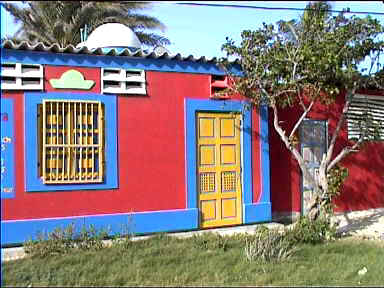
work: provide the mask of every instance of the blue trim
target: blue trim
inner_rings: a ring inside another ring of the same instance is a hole
[[[15,120],[14,115],[14,99],[0,98],[0,107],[1,111],[0,116],[0,129],[0,167],[1,171],[0,172],[1,176],[0,181],[1,198],[15,198],[15,153],[14,144],[15,140],[14,129]],[[9,140],[10,142],[6,141]]]
[[[80,229],[85,226],[93,225],[97,230],[102,229],[107,229],[110,235],[127,232],[138,234],[142,234],[160,232],[167,232],[193,230],[198,228],[198,209],[185,209],[181,210],[174,210],[147,212],[116,214],[69,217],[49,219],[35,219],[21,220],[1,221],[1,242],[2,246],[22,243],[31,238],[35,240],[38,232],[52,232],[56,227],[64,228],[73,223],[76,229]]]
[[[248,109],[243,109],[247,102],[230,100],[219,101],[211,100],[207,100],[185,99],[186,123],[186,166],[187,184],[187,208],[198,208],[197,197],[198,199],[196,172],[197,163],[196,154],[196,123],[195,116],[197,111],[222,112],[238,112],[243,113],[242,138],[243,177],[243,204],[248,204],[252,203],[252,159],[252,133],[251,126],[252,128],[251,111]],[[245,219],[245,215],[243,213],[243,220]]]
[[[265,203],[249,204],[245,204],[244,207],[244,214],[245,218],[244,219],[244,223],[247,224],[258,222],[266,222],[271,221],[272,216],[271,215],[271,205],[270,201]]]
[[[258,203],[246,203],[243,208],[244,212],[244,223],[247,224],[258,222],[264,222],[271,221],[272,217],[271,213],[270,190],[270,166],[268,130],[268,106],[263,105],[259,107],[260,125],[260,134],[261,166],[261,195],[259,199]]]
[[[118,56],[91,55],[77,54],[69,54],[61,53],[13,50],[1,48],[2,52],[1,59],[2,62],[13,62],[28,64],[37,64],[35,63],[50,65],[74,66],[87,67],[94,67],[98,68],[102,67],[130,69],[140,69],[156,71],[193,73],[210,74],[225,75],[225,72],[213,63],[209,63],[179,60],[153,59],[140,57]],[[240,68],[237,64],[231,71],[240,75]]]
[[[270,203],[270,156],[269,147],[268,114],[268,106],[262,105],[259,110],[261,121],[260,129],[261,149],[261,164],[262,194],[259,202]]]
[[[109,189],[118,188],[117,155],[117,101],[115,95],[106,95],[91,93],[52,93],[33,92],[24,94],[25,104],[25,159],[26,191],[52,191],[75,190]],[[104,102],[105,120],[105,154],[106,164],[105,179],[104,183],[86,184],[62,185],[50,184],[44,185],[38,176],[38,163],[37,112],[37,105],[41,103],[43,99],[70,99],[93,100]]]

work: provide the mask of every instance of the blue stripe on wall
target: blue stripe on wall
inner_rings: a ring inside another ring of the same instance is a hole
[[[72,217],[48,219],[35,219],[8,221],[1,221],[1,242],[2,246],[13,244],[19,244],[30,239],[36,239],[39,232],[47,233],[53,231],[57,228],[63,229],[69,225],[74,224],[76,232],[83,228],[92,225],[99,231],[105,228],[111,236],[117,233],[123,234],[126,233],[143,234],[161,232],[171,232],[178,231],[193,230],[198,228],[198,209],[184,209],[182,210],[174,210],[120,214],[85,216]]]
[[[262,186],[262,195],[259,201],[265,203],[270,203],[270,161],[269,142],[268,119],[268,106],[260,106],[261,128],[261,149],[262,155],[261,153],[262,162],[261,160]]]
[[[8,62],[30,64],[36,64],[36,63],[49,65],[70,66],[93,67],[99,68],[102,67],[114,68],[133,69],[140,69],[167,72],[174,72],[193,73],[210,74],[223,75],[226,73],[214,63],[205,63],[189,61],[184,61],[161,59],[153,59],[137,57],[119,56],[86,55],[82,54],[69,54],[48,52],[26,51],[7,49],[2,48],[1,62]],[[233,67],[232,72],[241,76],[240,67]]]
[[[261,162],[260,166],[261,182],[261,193],[258,203],[249,203],[244,204],[244,223],[248,224],[251,223],[262,222],[266,222],[271,221],[272,217],[271,213],[270,190],[270,165],[269,167],[270,159],[269,155],[268,124],[268,106],[263,105],[259,107],[260,127],[259,135],[260,135]]]
[[[34,92],[24,94],[25,108],[25,159],[26,191],[50,191],[81,190],[106,189],[118,188],[117,149],[117,113],[116,96],[91,93],[64,93],[54,92],[50,93]],[[56,184],[43,184],[38,174],[38,155],[37,109],[37,105],[42,103],[42,99],[62,99],[91,100],[100,101],[104,104],[105,118],[105,160],[106,168],[104,182],[92,184],[66,184],[62,185]]]
[[[14,99],[0,98],[0,129],[0,171],[0,182],[1,198],[15,198],[15,151],[14,147],[15,143],[14,126],[15,122],[14,111]]]
[[[244,214],[245,216],[244,223],[247,223],[265,222],[271,221],[271,203],[263,202],[265,203],[259,203],[253,204],[255,203],[249,204],[244,204]]]

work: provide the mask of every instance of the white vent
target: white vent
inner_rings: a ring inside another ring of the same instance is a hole
[[[350,106],[347,116],[348,134],[348,139],[359,139],[362,131],[367,131],[369,136],[365,139],[384,140],[384,97],[356,94],[353,99]]]
[[[145,71],[143,70],[129,69],[129,70],[114,68],[103,68],[102,71],[101,83],[102,89],[102,93],[125,94],[133,94],[146,95],[146,90]]]
[[[43,66],[38,64],[7,63],[1,63],[1,90],[43,90]]]

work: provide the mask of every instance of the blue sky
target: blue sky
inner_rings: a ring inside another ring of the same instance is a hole
[[[286,20],[297,18],[303,12],[299,11],[264,10],[254,9],[212,7],[177,5],[175,1],[161,1],[153,3],[152,9],[141,10],[141,13],[156,17],[164,23],[167,27],[165,33],[158,32],[168,37],[173,43],[166,48],[173,54],[178,53],[184,56],[193,55],[196,57],[204,56],[208,58],[225,56],[221,49],[221,45],[224,43],[227,36],[239,43],[241,38],[241,31],[248,29],[254,30],[260,28],[263,22],[270,23],[274,23],[281,19]],[[197,3],[250,5],[253,6],[304,8],[309,1],[202,1]],[[339,10],[349,7],[351,11],[359,11],[384,12],[384,4],[380,1],[331,1],[334,10]],[[2,18],[2,35],[12,35],[17,29],[10,15],[5,13]],[[384,25],[384,15],[371,15],[376,18]],[[366,15],[359,15],[358,16],[363,17]]]

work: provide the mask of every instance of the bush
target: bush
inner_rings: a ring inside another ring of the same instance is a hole
[[[101,230],[97,231],[93,225],[90,225],[89,229],[87,229],[84,225],[82,228],[78,236],[74,238],[74,240],[76,244],[76,248],[80,249],[81,250],[99,250],[105,247],[104,246],[103,240],[107,238],[108,234],[105,230]]]
[[[194,235],[190,238],[194,246],[200,250],[217,250],[217,249],[221,250],[226,251],[228,247],[228,237],[222,236],[220,234],[209,232],[198,235]]]
[[[255,261],[268,262],[275,261],[277,262],[287,260],[298,250],[284,237],[284,233],[274,230],[270,230],[262,225],[261,228],[258,228],[255,233],[252,240],[246,240],[244,251],[245,256],[247,260],[251,262]]]
[[[319,217],[315,220],[311,221],[308,217],[303,216],[294,224],[294,228],[286,230],[285,235],[287,239],[291,244],[306,243],[315,244],[324,242],[328,240],[334,239],[336,234],[336,226],[332,225],[328,217],[322,216]]]
[[[36,240],[29,240],[24,243],[24,249],[26,254],[29,254],[33,257],[38,257],[42,258],[55,255],[66,254],[70,252],[74,249],[89,250],[99,250],[105,247],[102,240],[107,237],[108,233],[103,230],[97,231],[92,224],[87,230],[87,226],[83,226],[79,233],[76,233],[74,224],[71,224],[64,229],[60,228],[56,228],[53,232],[45,233],[42,232],[38,233]]]

